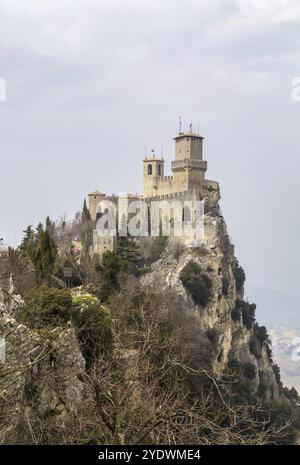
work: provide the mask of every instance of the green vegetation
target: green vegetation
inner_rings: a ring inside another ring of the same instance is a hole
[[[234,321],[238,321],[242,315],[242,320],[244,325],[250,330],[252,327],[255,321],[255,314],[256,306],[255,304],[251,304],[245,301],[241,300],[237,300],[234,308],[231,313],[232,318]]]
[[[105,302],[114,293],[120,290],[121,284],[121,280],[120,276],[122,272],[125,268],[125,263],[122,259],[117,253],[108,251],[103,255],[101,263],[96,266],[96,270],[99,272],[101,281],[100,282],[100,287],[98,293],[100,300]]]
[[[51,229],[53,226],[48,216],[46,222],[47,226],[45,230],[41,222],[39,223],[35,231],[33,230],[32,226],[28,226],[24,233],[24,237],[20,247],[20,249],[23,254],[31,263],[34,269],[37,285],[45,284],[49,284],[53,276],[55,266],[57,257],[57,245],[53,237],[53,232]]]
[[[134,239],[130,237],[126,236],[118,236],[117,241],[117,253],[123,260],[127,264],[128,270],[134,274],[138,274],[138,267],[141,262],[141,258],[138,245]]]
[[[256,366],[250,363],[245,363],[243,367],[243,372],[244,376],[250,380],[251,380],[255,379],[256,375]]]
[[[250,336],[249,347],[250,351],[257,359],[261,357],[261,352],[262,348],[261,343],[254,333]]]
[[[57,248],[55,242],[48,231],[41,230],[39,238],[36,244],[29,249],[28,254],[31,261],[34,267],[37,280],[40,283],[49,282],[53,274],[57,256]]]
[[[195,261],[190,261],[182,270],[180,274],[180,278],[183,285],[190,293],[192,297],[195,304],[200,305],[204,307],[208,304],[211,298],[212,294],[212,281],[210,277],[202,271],[199,265]]]
[[[108,309],[100,304],[99,300],[90,294],[86,294],[73,297],[73,303],[72,320],[76,329],[78,337],[82,345],[82,352],[89,366],[92,362],[93,358],[103,351],[111,351],[113,346],[112,323]]]
[[[236,290],[239,294],[240,293],[242,292],[246,277],[243,269],[239,264],[237,260],[236,262],[233,270],[236,283]]]
[[[155,239],[152,245],[151,250],[151,263],[153,263],[159,259],[164,251],[167,245],[168,241],[168,236],[163,236],[161,232],[160,235],[157,237]]]
[[[111,320],[108,309],[102,305],[96,297],[89,294],[80,295],[73,298],[70,291],[66,290],[51,288],[45,286],[33,290],[29,293],[26,299],[26,305],[22,310],[21,319],[24,324],[33,329],[53,329],[58,326],[65,326],[68,321],[73,322],[78,338],[82,345],[82,352],[88,363],[90,363],[93,357],[100,351],[112,349],[112,343]]]
[[[51,288],[44,286],[43,287],[37,288],[30,291],[26,298],[26,304],[22,311],[21,318],[23,323],[29,327],[35,329],[40,329],[45,327],[52,328],[66,324],[69,319],[71,319],[73,307],[72,298],[70,292],[66,290]]]
[[[141,284],[138,277],[150,271],[149,264],[160,257],[169,239],[161,235],[145,248],[143,258],[137,243],[131,238],[118,238],[117,252],[107,252],[101,257],[91,257],[88,251],[92,222],[85,200],[68,237],[68,225],[63,221],[59,231],[49,217],[34,230],[31,225],[26,229],[20,250],[7,256],[13,263],[12,269],[25,270],[21,288],[25,303],[16,318],[34,331],[34,337],[40,338],[58,334],[52,329],[60,327],[62,336],[67,331],[75,331],[79,348],[86,361],[85,370],[75,375],[83,387],[84,394],[76,409],[76,416],[71,411],[66,415],[63,436],[61,432],[61,419],[54,413],[29,425],[25,422],[18,431],[20,441],[48,443],[62,442],[75,444],[92,443],[137,444],[150,443],[217,444],[224,438],[233,444],[274,444],[291,443],[296,439],[298,393],[294,390],[282,387],[278,365],[271,366],[283,397],[276,401],[274,387],[260,364],[259,373],[255,364],[238,360],[234,350],[229,353],[229,361],[224,373],[214,374],[214,362],[225,360],[222,344],[223,320],[215,323],[213,328],[205,330],[199,322],[199,313],[187,311],[186,304],[173,291],[158,292]],[[258,360],[265,349],[270,361],[273,365],[267,329],[255,322],[255,305],[241,300],[245,277],[244,271],[236,261],[234,272],[239,298],[231,313],[232,321],[240,321],[250,332],[249,350]],[[181,271],[180,280],[196,305],[208,308],[213,296],[212,269],[207,262],[203,270],[196,261],[190,260]],[[24,388],[25,397],[39,404],[40,375],[32,376],[28,370],[29,381]],[[219,277],[222,281],[222,295],[229,296],[230,288],[225,260],[219,268]],[[79,233],[83,246],[77,253],[72,247],[73,230]],[[170,244],[170,258],[178,262],[182,252],[181,247]],[[81,288],[67,290],[63,273],[63,268],[71,268],[74,276],[68,282],[69,286]],[[175,423],[170,420],[178,417],[178,411],[180,417],[192,418],[198,428],[191,428],[189,422]],[[227,235],[223,235],[224,253],[230,254],[232,246]],[[58,391],[63,387],[54,364],[50,374],[59,385]],[[233,324],[235,331],[233,338],[245,331]],[[27,407],[26,400],[22,399],[22,409]]]
[[[229,288],[229,280],[225,277],[223,277],[222,282],[222,294],[227,297],[228,296]]]

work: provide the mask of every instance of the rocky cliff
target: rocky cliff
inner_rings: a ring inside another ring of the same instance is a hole
[[[72,325],[65,329],[59,328],[37,332],[31,330],[17,321],[18,314],[23,304],[22,299],[16,295],[12,295],[12,299],[8,303],[0,302],[0,335],[5,338],[5,363],[0,363],[0,444],[20,442],[20,437],[27,443],[27,435],[33,435],[28,442],[39,443],[38,438],[32,429],[39,422],[43,424],[44,418],[54,417],[62,426],[69,415],[75,414],[76,410],[82,399],[83,384],[79,379],[85,368],[85,361],[79,349],[78,343]]]
[[[158,373],[160,381],[164,376],[164,363],[156,369],[156,356],[147,362],[147,369],[141,374],[139,361],[136,365],[135,374],[127,370],[124,361],[131,352],[144,364],[146,355],[153,350],[147,326],[143,334],[137,314],[143,307],[136,307],[130,318],[125,311],[132,311],[132,302],[140,299],[129,300],[128,291],[123,299],[122,289],[115,305],[118,309],[123,306],[120,317],[125,314],[127,337],[124,342],[122,327],[114,346],[115,359],[110,366],[118,366],[123,373],[116,375],[105,368],[106,381],[102,383],[103,370],[96,380],[94,394],[91,394],[91,386],[86,382],[89,377],[86,365],[74,327],[70,322],[55,328],[28,329],[19,317],[23,304],[22,298],[15,294],[12,283],[7,296],[0,295],[0,334],[6,341],[6,360],[0,364],[0,443],[39,443],[45,441],[44,426],[53,420],[57,437],[45,440],[64,443],[63,435],[70,420],[75,419],[80,430],[78,436],[70,435],[69,441],[78,443],[82,437],[80,422],[77,417],[78,410],[84,410],[86,398],[92,407],[85,424],[87,440],[104,442],[108,440],[126,442],[126,435],[133,430],[132,437],[136,440],[135,424],[143,418],[145,406],[141,395],[131,388],[133,377],[145,396],[149,396],[148,403],[151,407],[154,425],[161,408],[162,393],[156,398],[155,380],[151,379],[151,397],[148,391],[149,372],[152,363],[152,373]],[[200,352],[207,342],[210,348],[205,355],[206,368],[216,380],[236,373],[238,381],[235,386],[232,399],[240,405],[247,399],[255,398],[259,402],[280,402],[289,408],[290,404],[280,380],[278,370],[273,363],[266,330],[255,321],[255,306],[244,300],[244,273],[234,254],[234,248],[229,239],[225,222],[218,208],[214,205],[206,215],[206,233],[204,243],[198,247],[187,247],[184,242],[171,237],[159,260],[154,263],[149,272],[134,283],[141,294],[143,289],[152,290],[161,296],[170,296],[170,302],[178,302],[184,318],[188,317],[197,328],[190,344],[188,331],[179,344],[189,346],[189,354],[193,359],[193,352]],[[226,428],[213,433],[212,443],[231,442],[230,436],[236,427],[234,418],[229,435]],[[122,405],[126,383],[128,390],[128,410],[124,410],[122,420],[115,421],[123,407],[118,407],[118,395]],[[103,410],[101,403],[114,396],[113,389],[117,391],[114,401],[115,409],[110,404]],[[186,441],[204,441],[203,437],[196,432],[192,439],[188,435]],[[135,332],[143,343],[140,349],[136,341],[130,345]],[[121,431],[112,431],[110,424],[110,414],[114,423]],[[130,414],[136,409],[137,413],[130,425]],[[267,444],[268,440],[263,432],[260,441]],[[147,437],[154,441],[161,433]],[[173,417],[173,399],[169,407]],[[100,435],[108,429],[108,434],[99,439]],[[158,330],[150,315],[150,323]],[[179,440],[185,440],[182,434],[178,433]],[[232,441],[239,441],[238,436],[234,435]],[[101,389],[108,388],[107,392],[101,394]],[[92,433],[96,422],[98,430]],[[171,392],[175,399],[178,392]],[[167,391],[165,399],[171,398]],[[114,320],[115,331],[118,320]],[[168,377],[167,387],[171,384]]]
[[[246,374],[247,384],[253,394],[263,394],[265,399],[280,398],[280,384],[274,372],[267,336],[255,321],[254,312],[255,306],[244,301],[244,274],[234,254],[234,248],[229,239],[224,219],[218,210],[214,209],[206,218],[206,240],[201,247],[188,248],[175,238],[171,238],[161,258],[153,266],[151,272],[143,278],[143,284],[164,291],[168,289],[177,295],[179,300],[183,300],[186,311],[196,316],[199,325],[214,344],[212,363],[213,371],[220,376],[228,367],[233,368],[240,367]],[[191,262],[196,263],[202,271],[203,275],[208,277],[211,284],[210,298],[206,305],[196,305],[189,291],[184,286],[181,279],[181,272]]]

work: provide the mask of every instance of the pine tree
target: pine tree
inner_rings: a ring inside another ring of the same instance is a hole
[[[32,225],[30,225],[23,231],[24,235],[24,236],[21,243],[20,248],[21,251],[26,254],[27,253],[29,249],[33,247],[35,243],[35,233],[33,228]]]
[[[80,216],[80,220],[79,231],[80,237],[87,249],[92,245],[93,231],[93,229],[94,225],[88,208],[87,207],[86,199],[84,199],[83,208]]]
[[[86,199],[86,197],[84,200],[82,213],[81,217],[81,221],[84,222],[90,221],[91,219],[90,211],[89,210],[87,206]]]
[[[137,270],[137,268],[141,261],[141,257],[140,255],[139,248],[134,239],[127,234],[126,236],[118,236],[117,241],[117,252],[120,257],[125,261],[128,266],[129,270],[135,273]],[[121,221],[122,225],[122,231],[127,232],[127,225],[125,216],[123,216]]]
[[[46,230],[47,230],[53,238],[55,231],[55,222],[51,221],[50,217],[48,215],[46,219],[45,226]]]
[[[31,247],[28,251],[28,255],[34,267],[35,272],[38,283],[49,282],[54,270],[55,265],[57,256],[57,248],[55,243],[48,230],[40,230],[39,234],[40,234],[39,240],[36,242],[35,246]]]
[[[39,241],[43,232],[44,232],[44,227],[42,223],[40,222],[39,222],[36,228],[35,237],[36,241]]]
[[[120,289],[120,274],[123,270],[125,265],[121,257],[114,252],[108,251],[102,255],[102,260],[101,265],[96,265],[96,271],[100,272],[101,278],[101,282],[100,299],[105,302],[112,294]]]

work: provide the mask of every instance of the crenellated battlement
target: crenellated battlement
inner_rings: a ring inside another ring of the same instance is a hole
[[[156,157],[153,149],[151,155],[145,156],[143,162],[144,192],[142,196],[136,195],[126,194],[128,201],[133,200],[163,200],[168,199],[189,200],[194,199],[207,200],[207,205],[211,208],[218,203],[220,198],[219,185],[216,181],[206,180],[205,176],[207,169],[207,161],[203,159],[203,138],[200,134],[193,132],[190,125],[190,131],[185,133],[180,131],[178,135],[174,138],[175,142],[175,159],[171,164],[172,175],[165,176],[165,159],[162,157]],[[96,220],[97,216],[97,207],[102,200],[110,200],[117,204],[118,198],[124,197],[124,193],[118,196],[114,195],[107,195],[97,191],[89,194],[89,208],[92,219]]]

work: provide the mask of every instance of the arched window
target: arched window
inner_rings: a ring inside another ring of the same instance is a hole
[[[148,166],[148,175],[152,175],[152,166],[150,163]]]
[[[159,163],[158,168],[158,176],[162,175],[161,174],[161,166]]]

